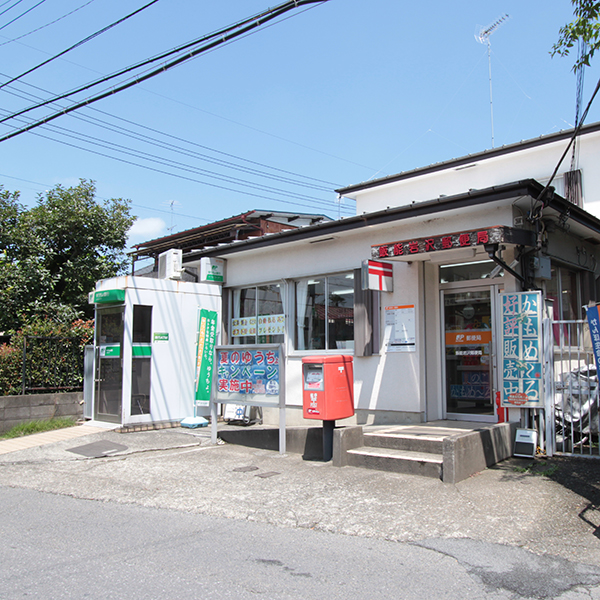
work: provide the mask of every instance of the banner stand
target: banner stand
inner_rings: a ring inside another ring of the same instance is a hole
[[[238,345],[216,346],[214,351],[213,390],[210,403],[211,411],[211,443],[218,444],[218,404],[234,403],[246,406],[269,407],[279,408],[279,454],[286,454],[285,398],[285,362],[282,344],[257,344],[255,345]]]

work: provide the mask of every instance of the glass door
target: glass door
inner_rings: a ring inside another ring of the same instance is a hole
[[[123,345],[123,325],[124,309],[120,307],[97,311],[96,334],[96,342],[97,360],[95,397],[94,408],[94,418],[100,421],[121,422],[122,405],[123,355],[122,349]]]
[[[497,285],[484,288],[448,290],[442,291],[443,309],[444,347],[446,418],[485,421],[496,421],[494,400],[495,378],[494,333],[495,317],[495,297],[497,293]]]

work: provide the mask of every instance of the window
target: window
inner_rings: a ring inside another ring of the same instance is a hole
[[[546,295],[548,299],[553,301],[554,320],[573,320],[582,318],[582,299],[580,298],[578,276],[576,272],[563,267],[553,265],[551,271],[551,280],[547,282],[546,289]]]
[[[441,265],[439,270],[440,280],[442,284],[446,283],[463,281],[480,279],[484,279],[492,277],[500,277],[504,276],[504,270],[497,267],[496,263],[491,260],[485,260],[481,261],[476,261],[465,263]]]
[[[284,287],[280,283],[232,290],[232,314],[230,332],[233,344],[252,344],[283,343],[285,330]]]
[[[133,328],[132,339],[133,343],[151,343],[151,337],[152,306],[134,305],[133,310]]]
[[[337,275],[309,278],[296,282],[296,350],[338,350],[354,348],[354,274],[352,272]]]
[[[152,328],[152,306],[133,305],[133,314],[132,341],[133,342],[132,355],[131,394],[131,415],[150,414],[151,376],[151,350]]]

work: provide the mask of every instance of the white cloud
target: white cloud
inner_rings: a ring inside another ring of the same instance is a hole
[[[128,232],[129,244],[130,246],[137,243],[141,243],[147,241],[160,237],[164,234],[166,226],[165,222],[162,219],[154,217],[155,218],[146,218],[136,220]]]

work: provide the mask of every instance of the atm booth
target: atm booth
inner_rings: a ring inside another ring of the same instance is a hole
[[[92,406],[85,408],[94,421],[131,425],[149,423],[177,421],[188,417],[209,415],[209,402],[200,397],[200,373],[201,355],[208,343],[218,344],[221,304],[221,286],[214,283],[202,283],[145,277],[125,276],[98,281],[89,301],[95,305],[94,379],[91,400]]]

